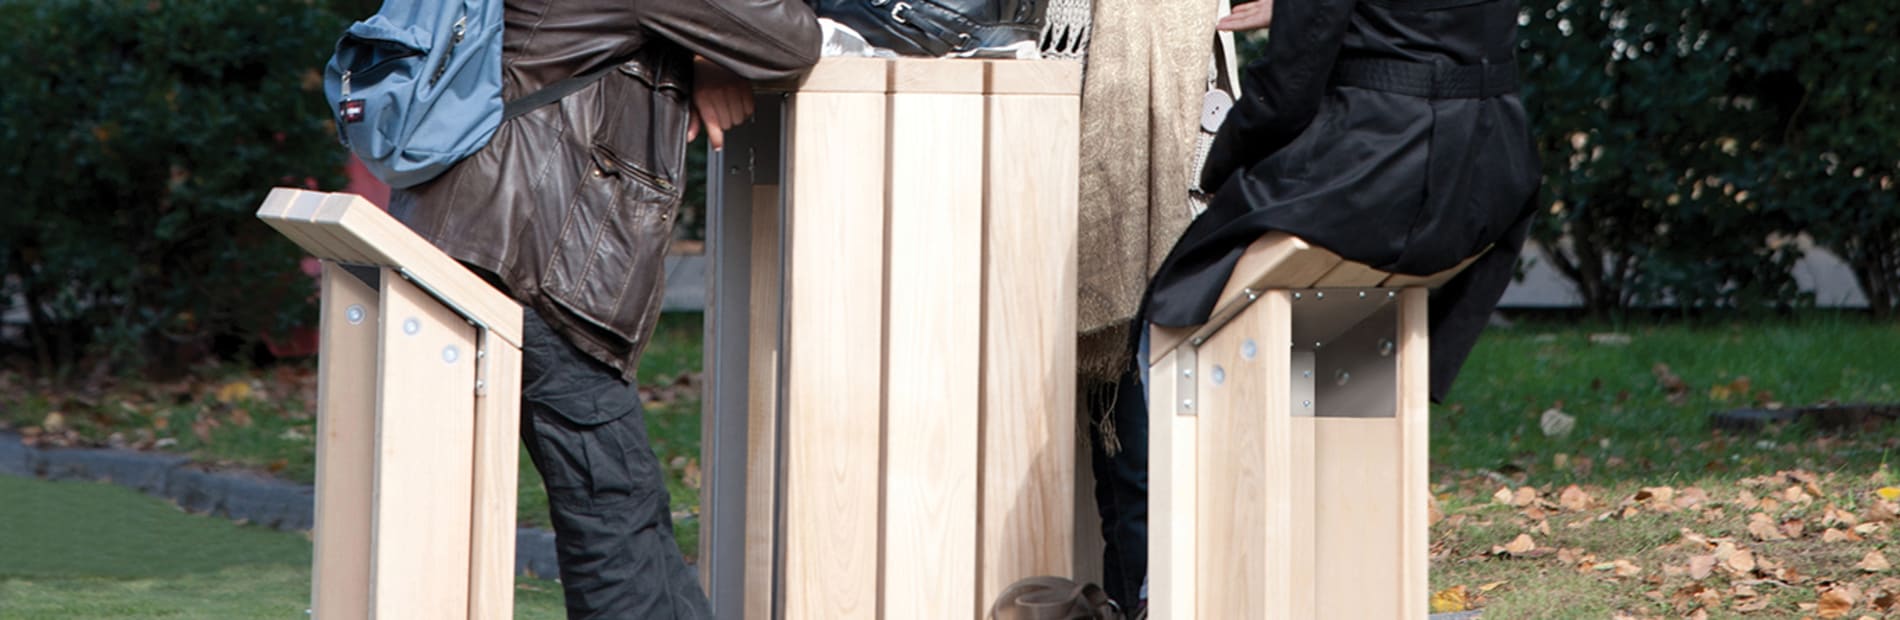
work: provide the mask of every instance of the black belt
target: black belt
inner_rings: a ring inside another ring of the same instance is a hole
[[[1517,92],[1518,75],[1516,61],[1471,65],[1435,64],[1403,61],[1362,59],[1340,61],[1333,72],[1332,85],[1355,87],[1434,99],[1486,98]]]

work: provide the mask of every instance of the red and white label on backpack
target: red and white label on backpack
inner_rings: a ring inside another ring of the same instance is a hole
[[[365,101],[360,99],[342,101],[339,107],[339,114],[344,123],[349,124],[359,123],[364,120],[365,112]]]

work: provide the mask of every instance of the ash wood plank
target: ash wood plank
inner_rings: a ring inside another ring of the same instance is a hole
[[[372,527],[371,618],[465,618],[470,606],[467,568],[471,559],[472,468],[475,433],[475,329],[416,286],[386,267],[381,277],[382,312],[377,386],[376,457]]]
[[[913,94],[900,91],[890,97],[890,158],[885,333],[885,400],[881,615],[886,618],[941,619],[968,617],[976,607],[978,399],[982,296],[982,189],[983,158],[971,156],[983,150],[984,103],[978,94]],[[944,61],[898,61],[898,68],[923,63],[933,76],[961,71],[973,89],[981,85],[981,64]]]
[[[353,263],[404,268],[429,289],[444,296],[472,318],[488,326],[500,338],[517,347],[521,346],[521,306],[490,286],[446,254],[362,197],[350,194],[334,194],[277,188],[267,197],[257,216],[319,257]]]
[[[1177,415],[1177,406],[1183,396],[1178,389],[1181,372],[1194,367],[1181,361],[1192,349],[1181,349],[1164,357],[1150,368],[1150,484],[1149,539],[1150,611],[1155,620],[1190,620],[1198,618],[1196,594],[1199,590],[1197,550],[1199,461],[1198,454],[1198,416]]]
[[[781,306],[780,299],[781,266],[779,186],[756,186],[752,188],[750,300],[748,371],[748,453],[746,479],[745,618],[773,618],[777,511],[779,378],[782,355],[780,327]]]
[[[1293,570],[1286,618],[1379,617],[1385,616],[1331,616],[1320,614],[1319,576],[1315,568],[1321,564],[1322,556],[1318,533],[1325,526],[1319,514],[1318,449],[1317,426],[1321,418],[1309,416],[1294,416],[1291,420],[1290,474],[1292,517],[1290,560]]]
[[[791,98],[791,215],[786,222],[790,257],[786,304],[788,320],[784,497],[784,617],[793,620],[876,618],[878,597],[879,452],[882,427],[879,363],[882,351],[884,232],[886,95],[800,91]]]
[[[1484,252],[1467,258],[1451,268],[1431,275],[1421,276],[1393,274],[1380,285],[1389,288],[1420,287],[1430,289],[1442,286],[1477,260]]]
[[[1279,345],[1291,339],[1291,298],[1286,290],[1269,290],[1198,349],[1199,481],[1204,493],[1198,493],[1200,531],[1197,539],[1199,618],[1285,618],[1292,580],[1291,413],[1286,395],[1290,390],[1290,348]]]
[[[1298,289],[1307,288],[1342,262],[1336,254],[1284,233],[1275,232],[1263,236],[1254,242],[1244,251],[1222,292],[1216,307],[1221,308],[1244,301],[1244,290],[1263,291],[1269,289]]]
[[[1079,103],[1073,96],[1006,95],[987,97],[988,151],[985,215],[983,357],[982,367],[981,574],[976,602],[980,615],[1013,582],[1030,576],[1067,574],[1073,557],[1075,427],[1075,337],[1077,258],[1077,190],[1074,184],[1054,180],[1078,178],[1079,141],[1049,140],[1045,136],[1072,136],[1079,131]]]
[[[1429,525],[1428,514],[1430,498],[1429,463],[1429,336],[1428,292],[1425,288],[1413,287],[1400,292],[1399,369],[1400,483],[1402,488],[1400,508],[1400,588],[1396,591],[1400,598],[1400,610],[1403,617],[1421,617],[1426,615],[1429,592]]]
[[[1316,513],[1314,537],[1319,550],[1314,563],[1308,565],[1317,582],[1315,618],[1426,618],[1423,606],[1407,611],[1401,601],[1412,593],[1401,587],[1400,561],[1401,522],[1400,484],[1395,474],[1401,459],[1399,422],[1391,418],[1309,417],[1315,424],[1315,485],[1319,492],[1312,507]],[[1427,603],[1428,593],[1416,593],[1420,604]]]
[[[795,91],[802,94],[817,93],[863,93],[884,94],[890,91],[891,60],[868,58],[833,57],[822,59],[806,74],[794,80],[781,81],[757,85],[758,90],[772,92],[784,92]]]
[[[985,92],[992,95],[1057,95],[1076,96],[1080,93],[1082,81],[1082,63],[1070,61],[1052,60],[989,60]],[[1038,130],[1034,133],[1050,136],[1079,136],[1079,131],[1058,132],[1051,130]]]
[[[1350,261],[1343,261],[1313,284],[1314,288],[1339,287],[1343,288],[1358,287],[1376,287],[1392,275],[1361,263]]]
[[[378,293],[331,261],[324,261],[321,288],[316,457],[313,589],[313,614],[326,618],[367,618],[369,610],[370,545],[376,393],[376,364],[379,310]],[[355,321],[348,320],[352,306],[360,312]]]
[[[485,351],[475,363],[485,365],[482,392],[476,399],[475,418],[471,560],[469,576],[470,602],[469,617],[476,619],[513,619],[513,605],[519,457],[519,420],[521,351],[491,335],[477,335]]]
[[[1339,264],[1341,259],[1337,255],[1285,233],[1273,232],[1262,236],[1244,251],[1223,289],[1212,315],[1217,319],[1231,314],[1246,303],[1246,291],[1251,290],[1257,293],[1271,289],[1290,289],[1307,288]],[[1208,337],[1217,326],[1195,326],[1191,327],[1158,327],[1151,332],[1150,360],[1156,360],[1195,336]]]
[[[891,93],[902,96],[925,94],[983,94],[986,80],[986,61],[969,59],[941,59],[901,58],[891,62]],[[893,147],[902,147],[903,143],[893,143]]]

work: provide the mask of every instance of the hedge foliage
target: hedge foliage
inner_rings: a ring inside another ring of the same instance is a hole
[[[27,340],[42,366],[67,370],[83,358],[117,369],[179,361],[221,336],[252,338],[313,319],[311,279],[300,273],[296,248],[253,217],[271,186],[339,187],[343,161],[320,93],[320,68],[346,20],[309,1],[202,0],[0,0],[0,160],[0,301],[22,300],[31,319]]]
[[[1876,314],[1893,314],[1900,305],[1900,211],[1895,212],[1895,176],[1900,174],[1900,19],[1886,0],[1527,0],[1519,23],[1524,95],[1544,158],[1546,215],[1536,233],[1548,260],[1576,283],[1593,312],[1610,315],[1633,306],[1694,308],[1787,306],[1805,303],[1790,273],[1801,248],[1791,240],[1804,233],[1849,261]]]

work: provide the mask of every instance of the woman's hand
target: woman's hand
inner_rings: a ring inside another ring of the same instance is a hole
[[[692,113],[688,136],[689,141],[695,139],[702,124],[714,150],[723,150],[723,135],[725,131],[746,121],[754,113],[754,100],[750,82],[726,69],[703,58],[694,57],[694,83]]]
[[[1234,7],[1231,13],[1217,22],[1217,28],[1222,31],[1248,31],[1268,28],[1272,22],[1273,12],[1273,0],[1255,0]]]

